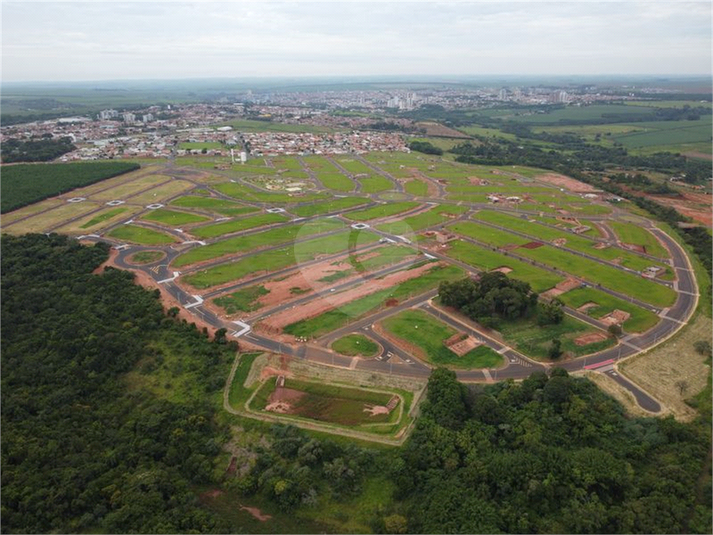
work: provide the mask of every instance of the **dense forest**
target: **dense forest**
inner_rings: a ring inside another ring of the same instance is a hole
[[[82,162],[78,163],[32,164],[22,164],[7,166],[3,166],[0,202],[0,212],[5,213],[71,190],[139,169],[140,165],[133,162]]]
[[[7,533],[78,532],[226,532],[230,527],[199,506],[192,486],[213,480],[213,461],[227,432],[213,418],[214,407],[206,401],[170,401],[145,389],[129,389],[123,377],[138,364],[143,375],[161,368],[166,376],[164,388],[170,391],[177,375],[192,373],[194,387],[208,400],[211,393],[221,389],[236,349],[211,342],[193,326],[166,317],[156,294],[134,285],[131,274],[109,268],[102,276],[91,273],[108,255],[108,245],[85,247],[67,237],[51,235],[2,236],[2,532]]]

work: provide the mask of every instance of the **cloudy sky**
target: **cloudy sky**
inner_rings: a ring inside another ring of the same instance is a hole
[[[289,2],[285,3],[215,2],[13,2],[2,0],[2,81],[57,81],[269,76],[352,75],[607,74],[709,74],[711,70],[711,3],[667,1],[649,2],[493,2]]]

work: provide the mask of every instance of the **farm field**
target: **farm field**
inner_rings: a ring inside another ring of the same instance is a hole
[[[2,184],[0,188],[0,212],[5,213],[59,194],[84,186],[98,182],[139,169],[139,165],[134,163],[118,162],[83,162],[77,163],[24,164],[3,166],[2,171]]]
[[[591,303],[591,308],[587,307],[585,313],[593,318],[600,319],[615,310],[619,310],[629,313],[630,317],[621,325],[626,332],[636,333],[645,331],[654,326],[659,320],[658,316],[652,312],[593,288],[576,288],[558,296],[558,298],[571,308],[577,309]]]
[[[108,236],[118,239],[123,240],[142,245],[166,245],[177,241],[174,237],[151,229],[129,224],[130,225],[122,225],[112,230]]]
[[[286,217],[280,214],[265,213],[256,215],[244,217],[239,219],[191,228],[190,233],[195,236],[202,239],[212,238],[232,233],[285,222],[290,220]]]
[[[56,229],[58,232],[72,234],[100,233],[105,229],[117,223],[130,218],[142,209],[138,207],[125,205],[115,208],[107,208],[94,212],[87,216],[66,224]]]
[[[489,347],[485,346],[476,347],[463,355],[459,356],[444,345],[445,341],[457,333],[454,329],[423,311],[411,309],[403,311],[382,321],[381,325],[385,330],[408,344],[416,347],[421,359],[435,366],[444,366],[467,369],[484,368],[493,368],[502,364],[502,357]]]
[[[342,229],[344,225],[340,220],[328,219],[301,225],[297,224],[273,229],[260,233],[228,238],[208,245],[197,247],[177,257],[173,263],[173,267],[180,267],[203,261],[215,259],[230,254],[244,253],[254,249],[287,243],[294,240],[299,236],[300,238],[315,234]]]

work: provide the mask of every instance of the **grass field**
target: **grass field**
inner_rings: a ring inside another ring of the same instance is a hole
[[[459,240],[449,242],[449,247],[444,253],[450,257],[468,264],[483,271],[489,271],[502,267],[507,267],[513,270],[507,276],[529,283],[534,291],[540,293],[553,287],[564,279],[564,277],[506,255],[480,247],[471,243]]]
[[[290,212],[301,217],[310,217],[316,215],[334,212],[337,212],[370,202],[369,199],[354,197],[346,197],[344,198],[337,198],[328,201],[290,208]]]
[[[131,263],[140,265],[149,264],[153,263],[161,259],[167,255],[161,251],[142,251],[134,254],[130,256],[129,261]]]
[[[426,182],[422,180],[418,179],[413,179],[406,183],[404,187],[405,191],[410,194],[418,196],[426,196],[428,193],[428,186]]]
[[[215,189],[228,196],[236,199],[257,202],[261,202],[281,204],[295,202],[306,202],[316,200],[324,200],[331,196],[327,194],[314,194],[294,195],[283,193],[278,193],[264,192],[241,184],[230,182],[224,182],[214,186]]]
[[[285,388],[301,392],[302,396],[291,404],[289,415],[351,427],[367,424],[395,422],[398,417],[400,411],[394,410],[387,414],[372,415],[364,409],[366,405],[376,405],[385,406],[394,395],[390,393],[375,392],[367,390],[287,378],[285,382]],[[258,390],[251,403],[251,408],[258,410],[264,410],[269,397],[275,390],[275,380],[267,380]]]
[[[335,254],[349,249],[354,246],[349,242],[350,232],[342,232],[332,235],[305,241],[298,244],[267,251],[229,263],[219,265],[184,277],[184,281],[197,288],[207,288],[220,285],[234,280],[238,280],[251,274],[264,271],[270,272],[292,266],[300,262],[307,262],[316,258],[321,255]],[[378,240],[377,236],[371,233],[361,232],[359,236],[359,246]]]
[[[608,314],[616,309],[624,311],[631,314],[630,318],[624,322],[623,327],[625,331],[635,333],[643,332],[654,326],[659,320],[658,316],[652,312],[593,288],[576,288],[558,296],[565,304],[572,308],[576,309],[587,303],[596,303],[596,306],[587,310],[585,313],[594,318],[598,319]]]
[[[270,292],[262,285],[255,285],[221,297],[214,299],[213,302],[224,310],[226,314],[232,315],[238,312],[250,312],[261,308],[256,302],[260,297]]]
[[[537,324],[534,317],[520,319],[515,321],[501,322],[497,329],[508,343],[527,356],[540,360],[548,359],[548,352],[551,346],[552,340],[557,339],[561,340],[561,348],[564,353],[573,356],[580,356],[593,353],[615,345],[616,341],[612,337],[600,342],[581,346],[575,344],[574,340],[578,337],[588,333],[598,332],[597,330],[570,316],[566,315],[560,324],[542,326]]]
[[[346,215],[347,218],[357,221],[364,221],[391,216],[410,210],[418,206],[421,203],[415,202],[394,202],[392,203],[388,203],[362,210],[352,212]]]
[[[339,308],[309,319],[299,321],[285,327],[284,331],[295,336],[311,337],[315,338],[328,333],[370,313],[378,311],[388,299],[404,300],[437,287],[443,281],[452,281],[463,277],[464,273],[462,269],[454,266],[435,266],[418,278],[408,280],[395,287],[373,293],[344,305]]]
[[[119,208],[108,209],[95,215],[91,219],[86,222],[81,224],[80,229],[87,229],[109,220],[120,214],[124,213],[128,209],[119,207]]]
[[[184,192],[194,187],[194,183],[184,180],[172,180],[165,184],[161,185],[132,197],[131,201],[135,203],[145,204],[158,203]]]
[[[443,223],[468,211],[467,207],[452,205],[439,205],[427,211],[413,216],[407,217],[399,221],[379,225],[375,228],[382,231],[398,235],[408,234],[429,227]]]
[[[111,231],[108,236],[118,239],[127,241],[143,245],[164,245],[172,243],[176,241],[174,237],[164,233],[134,225],[122,225]]]
[[[666,248],[662,246],[655,236],[640,226],[630,223],[615,221],[609,221],[608,224],[616,234],[620,240],[624,243],[634,244],[644,246],[646,253],[655,256],[662,258],[669,258],[670,256]]]
[[[361,185],[361,193],[376,193],[390,190],[394,188],[393,183],[388,179],[382,176],[369,176],[371,177],[357,178],[357,179]]]
[[[289,221],[284,215],[268,213],[262,213],[257,215],[245,217],[244,218],[197,227],[191,229],[190,233],[197,237],[202,239],[211,238],[227,234],[284,222]]]
[[[378,354],[379,350],[379,346],[377,343],[363,335],[359,334],[351,334],[338,339],[332,344],[331,348],[338,353],[348,356],[353,356],[372,357]]]
[[[259,248],[287,243],[295,240],[298,236],[305,237],[309,235],[341,229],[344,225],[341,221],[334,219],[328,219],[301,225],[297,224],[268,230],[261,233],[233,237],[204,246],[197,247],[177,257],[173,263],[173,267],[179,267],[202,261],[214,259],[229,254],[243,253]]]
[[[405,310],[382,321],[383,327],[395,336],[420,348],[424,354],[420,356],[433,365],[460,368],[491,368],[496,367],[502,363],[502,357],[490,348],[486,346],[480,346],[460,357],[454,353],[444,345],[444,341],[457,333],[454,329],[428,314],[420,310]]]
[[[104,202],[114,200],[130,200],[135,203],[135,196],[145,190],[150,191],[151,188],[168,181],[170,177],[164,175],[150,174],[135,177],[131,180],[116,184],[112,187],[104,190],[90,193],[92,200]],[[85,190],[83,189],[76,193],[85,197]]]
[[[80,163],[23,164],[2,166],[2,183],[0,187],[0,212],[4,213],[80,187],[95,183],[115,176],[139,169],[139,165],[134,163],[118,162],[84,162]]]
[[[47,211],[42,213],[38,213],[22,221],[16,222],[10,227],[3,216],[4,232],[16,233],[44,232],[71,219],[87,215],[91,212],[98,210],[101,206],[88,201],[77,203],[69,203],[64,201]]]
[[[529,258],[587,280],[656,306],[670,306],[675,300],[676,294],[672,289],[639,276],[634,275],[606,265],[600,264],[549,245],[545,245],[535,249],[527,249],[519,246],[514,252],[518,255]],[[455,224],[449,227],[453,231],[497,247],[512,244],[523,245],[527,240],[500,230],[486,227],[469,222]]]
[[[668,271],[670,276],[674,275],[667,265],[660,262],[656,262],[622,249],[609,247],[602,249],[593,248],[598,243],[573,233],[530,222],[529,220],[490,210],[483,210],[474,215],[474,219],[480,220],[501,226],[531,236],[535,239],[550,242],[557,239],[566,239],[565,247],[608,261],[613,262],[637,271],[642,271],[649,266],[656,265]],[[651,240],[656,241],[652,235]]]
[[[170,202],[171,206],[186,208],[195,208],[217,213],[226,216],[236,216],[254,212],[260,209],[250,206],[244,206],[238,203],[222,199],[192,195],[187,195],[174,200]]]
[[[147,213],[140,218],[142,219],[159,223],[174,227],[184,225],[198,223],[207,221],[210,219],[204,216],[162,208],[161,209],[153,210]]]

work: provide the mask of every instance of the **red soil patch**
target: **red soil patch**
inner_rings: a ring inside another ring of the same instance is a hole
[[[553,173],[546,173],[548,174],[539,175],[534,178],[554,185],[558,187],[567,189],[572,192],[579,193],[589,193],[598,191],[597,189],[590,185],[564,175]]]
[[[573,278],[568,278],[559,283],[553,288],[542,293],[541,296],[545,299],[551,299],[580,286],[581,282],[577,279]]]
[[[710,228],[713,224],[713,214],[712,210],[713,200],[713,196],[700,193],[691,193],[683,192],[680,196],[646,195],[644,196],[664,205],[669,206],[675,209],[680,213],[693,219],[705,225]]]
[[[691,151],[689,152],[683,153],[684,156],[692,158],[697,158],[709,160],[713,160],[713,155],[705,153],[695,151]]]
[[[520,245],[516,244],[507,244],[500,247],[500,250],[509,251],[511,251],[516,249],[520,247]]]
[[[637,244],[633,244],[620,242],[620,245],[625,248],[631,250],[642,253],[646,253],[646,249],[645,246]]]
[[[491,270],[491,272],[500,272],[504,274],[507,274],[513,271],[513,269],[509,267],[506,266],[502,266]]]
[[[251,514],[252,516],[261,522],[265,522],[271,519],[272,517],[271,515],[263,514],[259,508],[253,507],[247,507],[239,504],[241,510],[244,510]]]
[[[518,246],[527,249],[536,249],[545,245],[541,242],[535,241],[534,241]]]
[[[606,340],[608,337],[606,334],[597,332],[595,333],[591,333],[580,336],[574,340],[574,343],[579,346],[583,346]]]
[[[392,273],[380,279],[373,279],[366,281],[361,285],[333,295],[328,295],[305,304],[296,308],[283,311],[267,318],[260,325],[270,332],[279,331],[286,326],[298,321],[311,318],[365,296],[381,290],[390,288],[410,279],[416,278],[434,267],[431,263],[416,268]]]
[[[397,306],[399,302],[398,301],[398,300],[394,298],[390,298],[385,301],[385,306],[390,307]]]
[[[433,137],[440,137],[460,139],[471,139],[470,136],[459,131],[437,123],[429,122],[418,122],[417,126],[426,130],[426,136]]]

